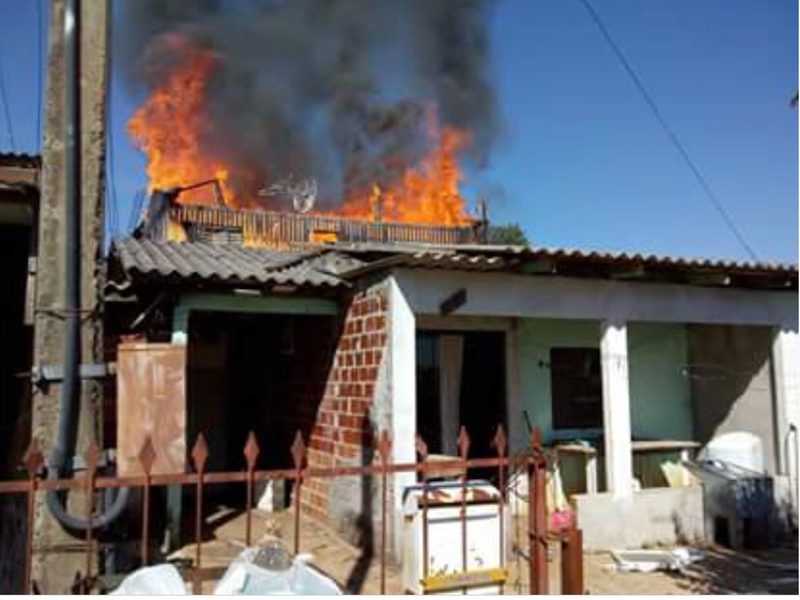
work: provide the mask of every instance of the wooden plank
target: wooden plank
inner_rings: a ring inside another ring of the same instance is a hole
[[[507,569],[501,568],[486,569],[444,574],[437,574],[429,576],[421,581],[422,587],[425,593],[431,593],[464,588],[481,587],[489,585],[500,585],[506,582],[508,575]]]

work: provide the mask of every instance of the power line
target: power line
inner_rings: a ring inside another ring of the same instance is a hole
[[[12,152],[16,151],[15,143],[9,105],[8,103],[3,74],[2,60],[0,60],[0,100],[2,101],[4,109],[3,111],[6,124],[7,131]]]
[[[603,23],[598,14],[587,0],[580,0],[638,90],[660,124],[697,180],[700,186],[729,229],[737,239],[753,261],[758,261],[756,254],[722,204],[710,186],[707,180],[690,156],[675,132],[663,116],[651,95]]]

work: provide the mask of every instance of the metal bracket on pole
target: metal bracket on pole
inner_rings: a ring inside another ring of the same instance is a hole
[[[41,387],[50,383],[59,382],[63,380],[64,376],[64,369],[63,365],[39,365],[33,367],[31,371],[31,380],[34,385]],[[79,375],[80,379],[102,379],[116,374],[116,363],[103,363],[99,364],[81,364],[79,367]]]

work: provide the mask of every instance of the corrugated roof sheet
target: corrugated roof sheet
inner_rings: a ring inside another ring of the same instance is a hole
[[[183,243],[130,238],[113,243],[111,254],[118,261],[125,274],[134,279],[177,279],[191,281],[245,285],[254,284],[265,285],[270,284],[306,286],[334,286],[347,285],[333,273],[326,270],[327,262],[320,259],[318,251],[279,251],[261,248],[251,248],[232,245],[217,245],[209,243]]]
[[[111,261],[117,261],[129,280],[143,279],[180,280],[187,282],[207,282],[232,285],[265,285],[286,284],[314,287],[347,285],[365,274],[396,268],[410,268],[513,273],[670,282],[684,284],[776,289],[797,289],[797,266],[777,263],[678,258],[619,252],[606,252],[514,246],[461,246],[447,247],[426,245],[348,244],[319,245],[302,250],[276,250],[197,242],[171,242],[142,239],[128,239],[114,243]]]
[[[464,266],[468,268],[484,265],[499,268],[512,262],[517,265],[520,260],[551,259],[566,260],[590,263],[603,263],[625,265],[635,263],[644,266],[771,273],[775,272],[798,273],[798,265],[767,261],[755,262],[700,258],[677,257],[619,251],[600,251],[565,248],[552,248],[532,246],[474,245],[443,246],[418,244],[412,245],[362,243],[333,244],[336,249],[357,253],[385,253],[410,257],[405,264]]]
[[[797,265],[774,262],[766,262],[740,261],[716,259],[678,257],[636,253],[605,251],[585,251],[577,249],[559,248],[542,248],[533,248],[533,253],[542,257],[563,258],[581,260],[596,260],[614,262],[634,262],[649,266],[672,266],[690,268],[735,270],[739,271],[788,272],[797,273]]]
[[[775,273],[797,274],[797,266],[788,264],[700,259],[689,259],[625,253],[585,252],[577,250],[547,249],[532,249],[524,252],[513,252],[494,254],[476,254],[460,252],[447,253],[426,251],[412,254],[408,258],[406,264],[419,267],[439,267],[469,270],[499,270],[535,260],[552,260],[577,263],[614,266],[639,266],[691,271],[724,271],[734,273],[764,274]]]

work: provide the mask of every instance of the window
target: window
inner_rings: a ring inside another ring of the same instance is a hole
[[[602,428],[602,386],[599,350],[594,348],[551,348],[550,355],[551,389],[553,424],[555,429],[590,428]]]

